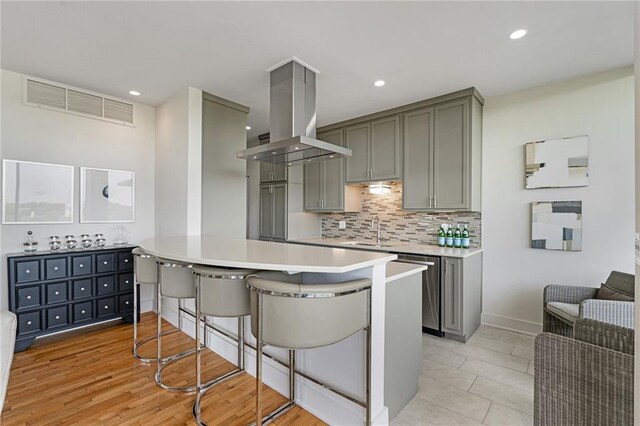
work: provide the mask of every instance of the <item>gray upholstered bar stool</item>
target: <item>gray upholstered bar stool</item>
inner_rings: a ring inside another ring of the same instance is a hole
[[[365,386],[365,401],[361,403],[366,412],[366,425],[371,423],[370,403],[371,349],[371,279],[362,279],[339,283],[315,284],[301,284],[299,277],[273,272],[263,272],[247,277],[247,285],[251,291],[251,323],[252,333],[257,340],[256,347],[256,424],[260,426],[263,422],[269,422],[292,407],[295,400],[295,349],[309,349],[334,344],[364,329],[366,333]],[[262,418],[262,356],[263,344],[289,349],[289,401]]]
[[[237,368],[214,379],[203,385],[201,381],[201,355],[199,350],[196,355],[196,396],[193,406],[193,417],[198,425],[205,425],[201,418],[201,399],[212,387],[245,371],[244,354],[244,317],[250,314],[249,290],[246,285],[246,277],[255,272],[254,270],[232,269],[219,268],[200,265],[193,265],[193,273],[196,289],[196,317],[199,321],[202,317],[207,325],[206,316],[216,317],[237,318],[238,324],[238,333],[235,339],[238,343],[237,362]],[[196,340],[195,347],[199,349],[201,340],[201,331],[199,326],[196,330]],[[205,336],[207,331],[205,326]]]
[[[143,284],[157,286],[157,267],[155,257],[145,252],[141,248],[137,247],[132,250],[134,262],[134,312],[138,312],[138,295],[139,287]],[[158,361],[156,357],[151,358],[143,357],[138,353],[138,349],[143,345],[158,338],[156,334],[138,340],[138,315],[134,315],[133,330],[133,356],[144,363],[149,363]],[[163,336],[177,332],[179,330],[174,330],[162,333]],[[158,312],[158,304],[156,298],[156,312]]]
[[[179,324],[181,324],[182,308],[182,301],[186,299],[195,299],[196,294],[191,264],[168,259],[156,258],[158,282],[157,291],[158,310],[157,323],[157,370],[155,378],[156,383],[163,388],[168,390],[184,392],[192,392],[196,390],[196,385],[182,386],[170,386],[162,381],[162,372],[170,364],[196,352],[196,349],[191,349],[163,358],[161,354],[162,337],[161,330],[161,322],[162,318],[161,313],[163,298],[173,298],[178,300],[178,310]],[[200,327],[196,320],[196,330]]]

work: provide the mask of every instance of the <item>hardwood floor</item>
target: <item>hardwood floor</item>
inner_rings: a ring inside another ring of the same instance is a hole
[[[0,421],[1,425],[166,425],[195,424],[191,414],[193,394],[171,392],[160,388],[154,383],[155,364],[143,364],[131,356],[132,336],[132,324],[114,323],[79,330],[38,340],[28,350],[15,355],[12,366],[6,400]],[[242,425],[255,421],[255,379],[244,373],[216,386],[203,400],[203,420],[210,425]],[[162,378],[172,385],[185,385],[194,382],[194,356],[192,355],[166,368]],[[208,380],[233,369],[233,365],[208,349],[203,354],[203,380]],[[297,406],[273,423],[283,425],[325,425],[322,421]],[[193,339],[182,332],[163,337],[163,354],[170,354],[193,347]],[[265,385],[263,411],[267,413],[284,402],[286,398]],[[155,313],[145,313],[139,331],[145,336],[155,333]],[[152,356],[156,347],[153,340],[140,349],[141,355]],[[162,327],[173,328],[168,322]]]

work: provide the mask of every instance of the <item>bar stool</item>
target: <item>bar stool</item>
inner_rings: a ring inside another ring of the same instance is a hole
[[[133,334],[133,356],[142,362],[149,363],[158,361],[156,357],[150,358],[143,357],[138,353],[138,349],[143,345],[153,340],[158,339],[156,335],[149,336],[138,341],[138,306],[138,287],[142,284],[157,286],[157,267],[155,257],[145,252],[140,248],[136,246],[132,251],[134,262],[134,286],[133,290],[134,304],[134,311]],[[162,333],[163,336],[175,333],[180,330],[172,330]],[[158,306],[158,302],[156,298],[155,304],[156,310],[159,315]]]
[[[314,284],[302,284],[298,278],[285,277],[263,272],[247,277],[247,285],[250,291],[252,333],[256,339],[256,425],[271,421],[293,407],[295,399],[295,350],[316,348],[337,343],[361,330],[365,330],[366,348],[365,371],[365,402],[360,404],[365,408],[367,425],[371,425],[371,394],[370,390],[371,372],[371,279],[361,279],[340,283]],[[289,349],[289,401],[262,418],[262,353],[264,344]]]
[[[179,308],[178,310],[179,332],[181,329],[182,305],[182,301],[186,299],[195,299],[196,294],[191,264],[157,257],[156,259],[158,280],[157,291],[158,310],[157,323],[157,369],[155,380],[158,385],[167,390],[183,392],[192,392],[196,390],[196,385],[182,386],[170,386],[162,381],[162,372],[169,365],[197,351],[194,348],[163,358],[161,354],[162,337],[161,328],[161,320],[162,298],[171,298],[178,299]],[[196,320],[196,330],[199,329],[199,324]],[[200,351],[204,348],[200,346]]]
[[[197,425],[206,425],[201,418],[201,400],[212,387],[245,371],[244,352],[244,317],[250,314],[249,290],[246,285],[246,276],[255,272],[254,270],[232,269],[219,268],[200,265],[193,265],[193,276],[196,288],[196,317],[199,321],[203,316],[206,324],[206,316],[231,318],[236,317],[238,322],[237,346],[237,368],[210,381],[205,386],[201,382],[201,350],[196,353],[196,395],[192,412]],[[200,348],[201,335],[200,326],[196,330],[196,348]],[[206,336],[206,325],[204,331]]]

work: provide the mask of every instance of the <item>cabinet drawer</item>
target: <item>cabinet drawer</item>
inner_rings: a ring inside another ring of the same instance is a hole
[[[16,262],[16,284],[25,283],[37,281],[40,279],[39,268],[39,261],[25,261],[21,262]]]
[[[39,310],[35,312],[27,313],[18,315],[18,324],[17,335],[23,335],[27,334],[41,331],[41,314]]]
[[[90,255],[86,256],[78,256],[72,258],[72,276],[78,276],[89,275],[92,273],[91,256]]]
[[[122,253],[118,253],[118,264],[119,262],[118,269],[121,271],[132,270],[133,268],[133,257],[131,252],[126,252]]]
[[[60,283],[50,284],[46,285],[47,304],[52,304],[67,301],[67,283]]]
[[[101,295],[114,293],[116,291],[115,284],[115,280],[113,275],[108,276],[97,277],[97,295]]]
[[[133,273],[126,273],[118,275],[119,289],[118,291],[122,292],[123,291],[129,291],[133,289]]]
[[[41,305],[41,290],[40,286],[34,286],[30,287],[17,288],[17,292],[18,296],[17,303],[17,309],[23,309],[32,307],[36,307]]]
[[[119,307],[118,312],[121,312],[120,313],[133,310],[133,295],[131,292],[130,294],[122,295],[119,296]]]
[[[47,309],[47,329],[51,329],[67,325],[68,323],[68,309],[66,305],[61,307]]]
[[[111,315],[116,312],[115,305],[115,297],[110,297],[108,298],[102,298],[97,301],[97,316],[100,317]]]
[[[90,279],[74,280],[72,283],[73,299],[75,300],[93,296],[92,279],[88,278]]]
[[[45,260],[45,279],[49,280],[52,279],[67,278],[67,262],[65,258],[59,258],[57,259],[49,259]]]
[[[73,323],[77,323],[92,319],[93,317],[93,302],[89,301],[88,302],[78,303],[73,305]]]
[[[96,256],[96,273],[114,272],[115,268],[115,254],[100,254]]]

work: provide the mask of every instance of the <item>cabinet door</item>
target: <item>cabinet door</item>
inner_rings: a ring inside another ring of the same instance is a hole
[[[287,184],[283,183],[281,184],[276,184],[272,185],[272,195],[273,203],[272,201],[273,215],[273,228],[272,238],[281,239],[287,239]]]
[[[284,166],[280,165],[273,165],[273,181],[287,181],[287,174],[288,168]]]
[[[319,211],[322,207],[321,203],[322,201],[322,176],[323,162],[314,162],[304,165],[304,211]]]
[[[263,184],[260,189],[260,238],[271,238],[273,233],[273,214],[271,189],[272,185],[268,184]]]
[[[322,209],[325,211],[337,211],[344,210],[344,202],[345,178],[344,171],[345,163],[344,159],[330,159],[322,162],[324,170],[322,175],[323,191],[322,197],[323,201]],[[322,140],[340,146],[344,146],[344,141],[342,128],[322,134]]]
[[[352,150],[352,157],[346,158],[346,182],[360,182],[369,181],[370,159],[370,124],[366,123],[347,127],[345,131],[345,147]]]
[[[285,181],[287,180],[287,168],[284,166],[271,163],[267,162],[260,162],[260,182],[262,183],[266,182]]]
[[[468,194],[470,170],[469,153],[469,100],[462,100],[436,106],[434,110],[434,155],[433,159],[434,181],[434,207],[438,209],[465,209],[469,207],[469,198]]]
[[[272,180],[272,175],[274,166],[273,164],[264,162],[260,162],[260,182],[262,183],[267,182],[271,182]]]
[[[404,114],[404,155],[403,188],[403,209],[429,209],[432,205],[432,171],[433,125],[433,107]]]
[[[442,273],[441,278],[442,282],[441,289],[441,307],[442,329],[445,332],[460,335],[464,334],[463,326],[462,303],[462,259],[443,257],[441,261]]]
[[[399,179],[401,174],[400,169],[400,121],[399,116],[395,116],[374,121],[371,124],[371,136],[370,153],[371,162],[370,167],[371,171],[370,180],[382,180]]]

